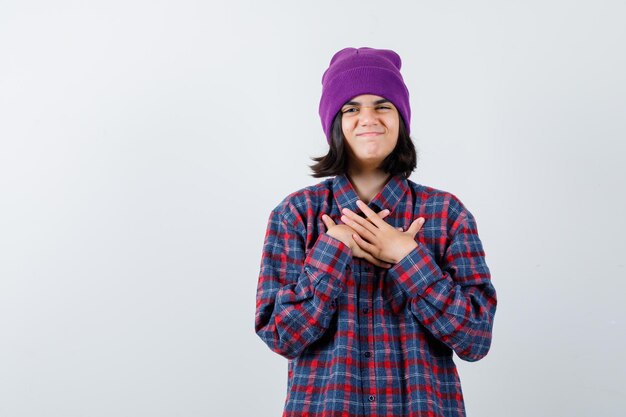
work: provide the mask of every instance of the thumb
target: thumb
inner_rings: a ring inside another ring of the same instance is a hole
[[[327,229],[328,229],[336,224],[335,223],[329,215],[323,214],[322,216],[322,220],[324,223]]]
[[[414,237],[421,228],[421,227],[425,221],[426,220],[420,217],[411,223],[411,224],[407,231],[408,232]]]

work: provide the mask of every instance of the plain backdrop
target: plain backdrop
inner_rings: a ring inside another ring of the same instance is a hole
[[[268,214],[287,194],[322,180],[310,177],[311,158],[328,150],[317,112],[323,74],[333,53],[347,46],[395,49],[402,57],[404,78],[411,92],[412,134],[420,159],[411,180],[454,193],[475,216],[499,299],[490,354],[473,364],[456,358],[469,417],[622,417],[626,408],[625,216],[626,64],[626,4],[622,1],[271,1],[0,1],[0,417],[280,416],[286,392],[287,360],[269,350],[254,332],[255,294]]]

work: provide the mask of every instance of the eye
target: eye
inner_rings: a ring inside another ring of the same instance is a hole
[[[342,110],[343,115],[344,114],[354,113],[359,110],[357,109],[359,108],[354,107],[350,107]]]
[[[376,107],[377,110],[382,111],[387,111],[392,110],[392,107],[388,105],[380,105]]]

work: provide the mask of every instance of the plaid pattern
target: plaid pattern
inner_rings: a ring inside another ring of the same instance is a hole
[[[360,258],[353,258],[349,246],[327,234],[321,215],[326,213],[337,223],[341,223],[341,209],[346,207],[363,216],[356,204],[357,194],[345,175],[339,175],[290,194],[270,214],[264,242],[256,299],[255,331],[270,349],[288,359],[288,386],[283,417],[378,416],[465,416],[463,396],[452,352],[465,361],[476,361],[488,354],[497,301],[474,217],[453,194],[415,183],[394,175],[368,206],[376,212],[387,207],[392,212],[384,220],[395,227],[407,228],[416,217],[423,216],[426,221],[416,236],[418,246],[403,259],[389,269],[379,268]]]

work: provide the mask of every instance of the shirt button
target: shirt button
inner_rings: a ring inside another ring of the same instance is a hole
[[[370,269],[370,267],[366,265],[365,268],[364,266],[365,271],[369,271]]]
[[[370,395],[368,398],[369,401],[371,402],[375,401],[375,397],[374,395]]]
[[[367,314],[369,313],[369,309],[367,308],[363,308],[362,310],[363,314]]]
[[[364,355],[366,358],[372,357],[371,356],[371,352],[367,351],[369,352],[365,352]]]

